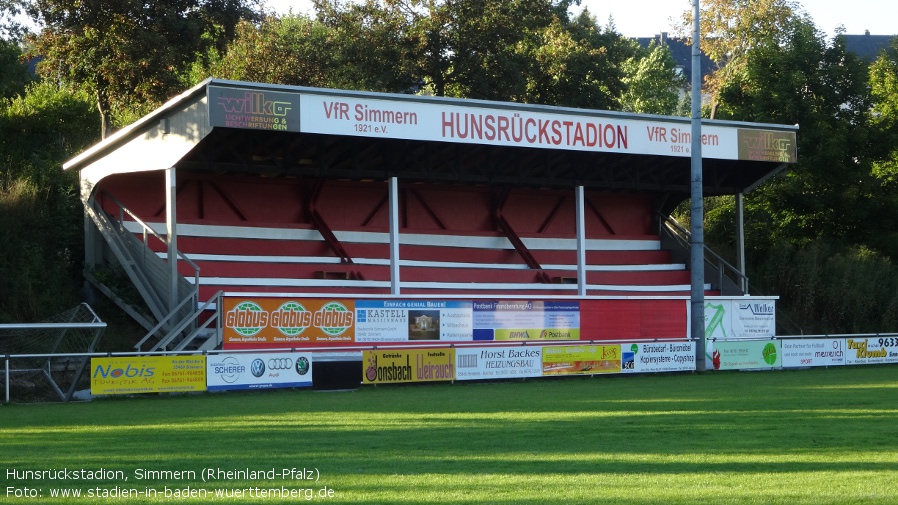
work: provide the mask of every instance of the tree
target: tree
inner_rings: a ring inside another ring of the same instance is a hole
[[[17,43],[0,39],[0,99],[10,98],[24,94],[26,85],[34,79],[29,72],[27,66],[23,61],[23,52]]]
[[[722,87],[742,73],[748,63],[750,51],[762,44],[778,44],[783,42],[786,35],[784,29],[795,17],[803,17],[809,21],[797,2],[790,0],[704,0],[701,4],[700,20],[701,50],[715,62],[717,68],[715,72],[707,77],[705,85],[712,101],[711,118],[716,117],[716,112]],[[693,10],[684,12],[679,33],[691,43],[693,31]]]
[[[180,75],[193,62],[195,53],[204,54],[209,47],[223,48],[232,37],[238,20],[253,17],[250,0],[156,0],[149,2],[134,0],[33,0],[27,9],[35,22],[45,28],[33,38],[34,54],[44,57],[38,71],[47,78],[81,86],[93,95],[102,120],[101,129],[104,136],[111,130],[111,115],[116,108],[125,108],[134,102],[160,103],[181,89]]]
[[[677,69],[677,65],[668,48],[657,44],[653,41],[647,49],[640,49],[637,55],[627,60],[623,67],[626,74],[622,81],[628,86],[622,97],[622,108],[626,111],[641,113],[669,115],[673,115],[677,112],[681,99],[680,95],[686,87],[687,81],[685,75]]]

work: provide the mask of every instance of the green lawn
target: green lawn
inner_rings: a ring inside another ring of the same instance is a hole
[[[546,504],[646,503],[819,504],[898,503],[898,368],[893,365],[775,372],[589,377],[507,383],[367,387],[355,392],[278,391],[109,399],[85,403],[0,406],[0,457],[7,476],[0,502],[22,503],[6,493],[6,486],[36,488],[42,497],[30,503],[298,503],[306,499],[260,496],[269,490],[331,489],[334,497],[313,499],[333,503],[501,503]],[[128,481],[22,480],[10,471],[61,469],[121,471]],[[202,476],[208,468],[226,470],[316,469],[318,481],[221,474],[221,479],[203,483]],[[157,490],[156,498],[51,498],[51,487],[98,492]],[[208,496],[191,498],[165,497],[166,485],[170,493],[188,488]],[[185,473],[147,480],[137,478],[145,470]],[[245,492],[242,498],[224,499],[213,496],[214,491]]]

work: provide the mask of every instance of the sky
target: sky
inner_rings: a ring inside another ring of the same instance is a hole
[[[868,29],[872,35],[898,35],[898,1],[892,0],[800,0],[799,2],[810,15],[817,27],[829,36],[833,35],[837,26],[844,25],[847,34],[862,34]],[[587,7],[603,27],[612,16],[618,32],[628,37],[648,37],[665,32],[673,32],[674,20],[679,20],[683,12],[692,9],[692,0],[582,0],[580,8]],[[285,13],[292,7],[295,12],[311,13],[311,0],[268,0],[269,4],[278,12]]]

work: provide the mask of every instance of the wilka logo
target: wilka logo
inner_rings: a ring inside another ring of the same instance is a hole
[[[738,156],[741,160],[764,161],[787,163],[793,163],[797,161],[794,132],[753,131],[741,129],[738,132]]]
[[[222,95],[215,98],[217,106],[214,110],[210,109],[210,118],[214,126],[222,126],[236,128],[256,129],[286,131],[290,129],[288,125],[290,112],[296,108],[295,104],[288,99],[289,95],[281,93],[268,93],[248,91],[239,96],[227,96],[232,90],[221,89]],[[271,99],[276,96],[281,99]]]

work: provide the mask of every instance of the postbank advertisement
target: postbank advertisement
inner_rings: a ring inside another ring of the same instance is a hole
[[[543,346],[519,346],[510,347],[462,347],[456,348],[456,380],[463,380],[500,379],[538,377],[542,376],[542,358]]]
[[[355,309],[353,300],[273,297],[255,297],[249,298],[224,296],[221,303],[223,345],[225,349],[284,348],[327,343],[352,343],[355,324]]]
[[[440,348],[438,349],[399,349],[363,351],[362,362],[363,384],[369,384],[442,381],[450,381],[455,379],[455,348]]]
[[[619,344],[612,345],[562,346],[543,347],[543,375],[547,376],[564,375],[576,375],[610,373],[621,373],[621,348]]]
[[[292,352],[289,353],[251,353],[211,354],[207,356],[207,386],[209,391],[225,390],[312,387],[312,353]]]
[[[199,355],[195,356],[165,356],[101,357],[91,358],[91,394],[124,394],[170,392],[193,392],[206,390],[206,356]]]
[[[527,340],[580,340],[580,305],[578,301],[507,300],[486,300],[474,302],[473,340],[508,340],[512,341]]]

